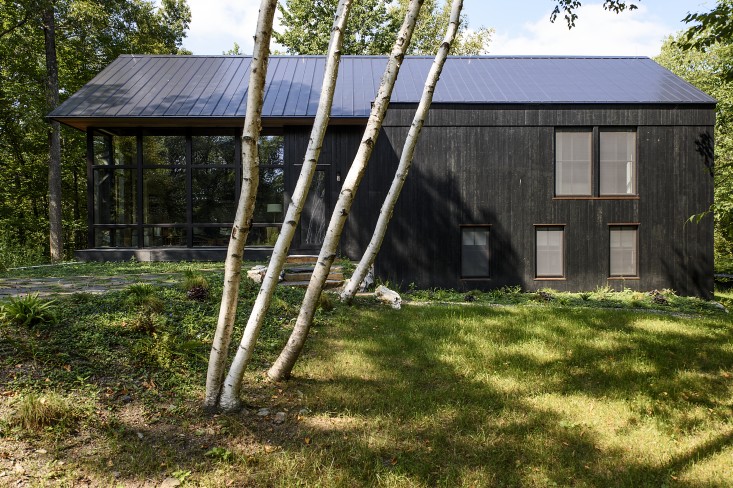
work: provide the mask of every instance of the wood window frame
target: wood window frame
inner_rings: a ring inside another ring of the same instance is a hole
[[[534,281],[563,281],[567,280],[566,240],[565,230],[567,225],[563,223],[558,224],[554,223],[549,224],[546,223],[542,224],[534,224]],[[562,275],[552,276],[542,276],[538,275],[537,265],[538,263],[537,246],[537,231],[543,228],[560,228],[562,231]]]
[[[576,127],[570,126],[555,126],[553,133],[553,144],[552,148],[553,158],[553,200],[639,200],[639,147],[638,126],[580,126]],[[635,184],[635,194],[600,194],[600,132],[627,132],[632,130],[636,135],[635,147],[636,155],[634,172]],[[591,195],[569,195],[557,194],[557,132],[587,132],[592,132],[591,151]]]
[[[609,231],[608,232],[608,280],[615,281],[625,281],[640,280],[640,257],[639,232],[640,222],[621,222],[619,223],[609,223],[608,226]],[[635,275],[611,275],[611,248],[610,241],[611,229],[619,227],[632,227],[635,229],[636,233],[635,245],[636,257]]]
[[[460,281],[485,281],[491,279],[491,255],[492,257],[491,248],[491,230],[492,224],[459,224],[460,231],[459,236],[461,240],[460,249],[460,256],[459,260],[460,264]],[[487,246],[489,251],[488,266],[489,273],[484,276],[479,275],[473,276],[464,276],[463,273],[463,229],[472,229],[473,228],[486,229],[488,232]]]

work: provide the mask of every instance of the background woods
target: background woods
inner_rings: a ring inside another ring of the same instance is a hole
[[[163,0],[158,8],[152,0],[48,0],[4,1],[0,7],[0,267],[35,262],[48,255],[48,170],[50,125],[45,120],[48,107],[44,89],[48,75],[44,45],[44,25],[42,12],[53,12],[60,101],[79,89],[116,57],[123,53],[178,54],[190,20],[190,12],[185,0]],[[85,135],[78,131],[61,127],[61,169],[63,232],[67,258],[75,248],[83,246],[86,223],[86,184]]]

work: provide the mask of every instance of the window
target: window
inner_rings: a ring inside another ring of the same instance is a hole
[[[535,226],[536,238],[536,278],[564,278],[564,226]]]
[[[284,217],[285,209],[284,150],[284,136],[262,136],[259,141],[260,177],[253,219],[254,223],[249,235],[247,244],[251,246],[274,246],[278,238]]]
[[[638,194],[636,178],[637,142],[636,131],[632,129],[602,129],[597,128],[582,130],[555,130],[555,196],[562,198],[614,198],[633,197]]]
[[[592,131],[556,131],[556,173],[555,177],[556,185],[555,191],[556,195],[573,196],[588,196],[592,195],[591,175]]]
[[[638,226],[627,226],[618,225],[610,227],[610,277],[634,277],[638,276]]]
[[[466,278],[489,277],[489,227],[485,226],[465,226],[461,228],[462,243],[461,252],[461,276]]]
[[[636,195],[636,133],[632,131],[600,131],[600,195]]]

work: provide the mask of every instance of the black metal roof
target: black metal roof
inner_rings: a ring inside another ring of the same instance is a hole
[[[715,100],[646,57],[620,57],[478,56],[480,57],[449,57],[434,96],[434,103],[575,103],[712,104]],[[124,55],[115,60],[93,79],[50,114],[52,118],[67,122],[72,119],[149,118],[242,118],[244,114],[251,56],[180,56]],[[325,64],[325,56],[271,56],[268,72],[263,118],[302,118],[315,116]],[[363,118],[367,117],[387,59],[383,56],[343,56],[332,111],[332,117]],[[432,57],[407,57],[404,62],[391,102],[415,102],[419,100]]]

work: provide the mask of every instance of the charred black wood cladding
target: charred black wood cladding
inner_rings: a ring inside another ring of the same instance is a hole
[[[377,275],[399,286],[446,287],[461,289],[488,289],[517,285],[528,291],[546,287],[569,291],[592,290],[600,286],[646,290],[670,288],[684,295],[710,297],[713,289],[713,220],[709,214],[698,223],[688,222],[690,216],[706,211],[712,202],[711,148],[715,108],[711,105],[494,106],[434,105],[420,139],[413,164],[377,262]],[[637,129],[638,199],[554,199],[554,132],[556,127],[621,127]],[[341,254],[351,259],[359,259],[370,238],[380,207],[388,189],[414,113],[414,105],[392,105],[342,238]],[[319,162],[328,165],[331,209],[339,194],[338,174],[343,179],[356,152],[364,127],[330,127]],[[535,280],[535,228],[536,224],[565,224],[565,280]],[[638,223],[639,279],[609,279],[609,223]],[[490,279],[461,280],[461,224],[490,224]],[[288,189],[293,189],[309,136],[308,128],[286,128],[286,158],[289,166]]]

